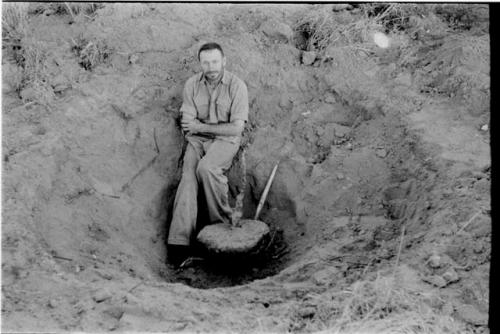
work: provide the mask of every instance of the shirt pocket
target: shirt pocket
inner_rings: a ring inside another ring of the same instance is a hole
[[[226,123],[229,122],[229,117],[231,101],[228,97],[222,97],[217,100],[216,106],[216,110],[218,122],[222,122]]]
[[[208,120],[209,116],[209,102],[208,97],[201,94],[197,94],[194,99],[195,105],[197,112],[197,119],[204,121]]]

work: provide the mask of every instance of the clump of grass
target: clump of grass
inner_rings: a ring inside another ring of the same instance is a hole
[[[488,33],[489,23],[489,14],[488,5],[484,4],[438,4],[435,9],[436,14],[443,18],[452,29],[457,30],[469,30],[476,28],[484,33]]]
[[[79,63],[84,69],[88,71],[92,71],[98,65],[105,62],[111,55],[112,51],[103,40],[99,40],[89,41],[81,35],[75,39],[72,39],[72,50],[75,55],[79,58]]]
[[[20,96],[24,102],[38,102],[45,105],[50,104],[54,97],[53,91],[49,84],[49,76],[47,66],[49,49],[42,43],[28,39],[29,3],[8,3],[3,5],[2,20],[2,37],[5,51],[11,51],[11,53],[6,53],[7,58],[12,57],[13,63],[9,84]]]
[[[22,38],[26,37],[28,18],[28,3],[2,3],[2,37],[4,45],[18,46]]]
[[[432,14],[435,10],[436,6],[432,4],[402,4],[394,3],[392,4],[376,3],[370,4],[362,4],[361,8],[366,17],[371,18],[384,27],[385,32],[407,31],[415,28],[415,22],[414,18],[423,18]]]
[[[332,296],[335,303],[323,303],[318,309],[314,321],[304,329],[313,331],[324,330],[324,333],[462,333],[464,328],[449,316],[443,315],[431,306],[432,298],[421,293],[409,290],[396,275],[380,276],[375,279],[355,282],[350,289]]]
[[[61,12],[67,11],[70,15],[76,15],[81,14],[88,15],[92,15],[99,9],[104,7],[104,4],[98,3],[82,3],[64,2],[64,8],[60,8],[63,6],[60,4],[52,4],[61,10]]]
[[[50,15],[48,14],[61,15],[69,15],[72,17],[72,21],[76,20],[78,16],[83,16],[92,19],[95,17],[97,10],[104,7],[104,4],[96,3],[84,3],[62,2],[58,2],[56,3],[32,3],[29,9],[29,13],[33,15],[41,14]]]
[[[49,83],[49,72],[47,66],[49,58],[49,51],[42,43],[31,41],[32,42],[23,43],[22,55],[23,55],[22,61],[19,65],[23,70],[23,74],[22,79],[19,85],[19,93],[25,92],[21,96],[25,102],[35,101],[45,105],[50,104],[54,99],[55,95]]]
[[[332,5],[318,5],[309,12],[302,16],[294,25],[294,30],[306,38],[306,44],[302,49],[321,51],[330,46],[344,46],[355,47],[360,46],[366,42],[366,38],[370,31],[380,28],[376,21],[363,17],[356,16],[349,13],[335,13],[332,9]]]

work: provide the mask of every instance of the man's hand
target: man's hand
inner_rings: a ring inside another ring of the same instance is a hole
[[[181,119],[181,124],[183,131],[187,134],[195,134],[201,132],[202,132],[202,128],[204,124],[202,123],[197,119],[193,119],[189,120],[183,119],[182,121]]]

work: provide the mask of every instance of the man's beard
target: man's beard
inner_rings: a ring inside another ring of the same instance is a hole
[[[205,77],[210,81],[214,81],[218,80],[223,72],[224,68],[223,68],[219,71],[210,71],[205,73]]]

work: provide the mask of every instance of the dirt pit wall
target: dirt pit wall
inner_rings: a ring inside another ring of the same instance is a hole
[[[471,322],[483,327],[487,304],[479,291],[487,290],[489,218],[484,210],[466,227],[470,212],[489,207],[487,150],[474,128],[488,116],[469,119],[459,106],[452,112],[433,102],[442,98],[423,95],[406,78],[413,74],[379,61],[392,56],[339,52],[306,66],[293,36],[282,34],[283,26],[293,27],[292,15],[301,13],[301,7],[195,6],[105,5],[96,17],[70,21],[70,15],[34,16],[29,37],[47,47],[48,80],[55,95],[51,104],[38,100],[40,91],[3,85],[3,262],[4,307],[10,328],[32,330],[39,316],[47,321],[35,328],[93,330],[208,330],[257,328],[253,319],[261,319],[265,330],[283,331],[325,328],[345,307],[328,302],[346,297],[337,295],[359,280],[370,279],[397,260],[406,263],[404,283],[451,301],[451,307],[433,299],[433,313],[466,317],[462,303],[481,312]],[[251,111],[244,138],[247,184],[241,184],[243,170],[238,159],[228,173],[232,199],[244,189],[244,217],[252,217],[270,172],[277,161],[281,163],[261,218],[271,226],[275,237],[266,259],[238,272],[228,272],[226,262],[216,269],[202,261],[178,273],[165,265],[165,243],[171,206],[180,175],[179,162],[183,140],[177,122],[184,80],[199,70],[195,53],[201,44],[214,36],[224,46],[229,68],[248,83]],[[4,83],[16,72],[16,49],[4,52]],[[103,45],[100,61],[94,63],[74,50],[89,45]],[[437,277],[456,267],[462,281],[444,282],[450,289],[436,290]],[[435,252],[448,254],[439,269],[429,269],[427,258]],[[463,150],[450,147],[449,133],[460,134],[469,145]],[[440,127],[427,127],[429,115],[437,115]],[[459,243],[448,242],[460,230]],[[101,292],[102,287],[113,292],[113,297]],[[399,241],[404,240],[404,249],[398,253]],[[421,274],[429,286],[416,279]],[[415,128],[411,117],[422,123]],[[402,310],[416,309],[403,303]],[[194,305],[201,310],[191,314]]]

